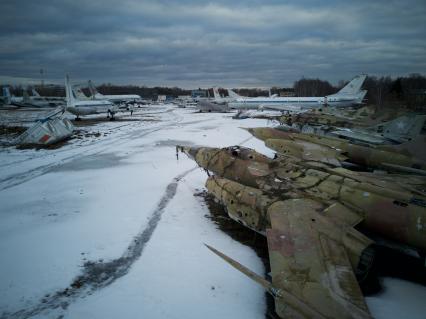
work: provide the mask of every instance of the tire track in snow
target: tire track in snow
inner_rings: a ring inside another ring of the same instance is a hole
[[[176,194],[177,188],[181,179],[198,168],[198,165],[182,173],[174,178],[168,185],[155,210],[153,211],[146,227],[135,236],[121,257],[107,261],[96,262],[90,261],[85,263],[81,274],[65,289],[47,295],[43,298],[34,306],[14,312],[4,312],[0,317],[1,319],[12,318],[24,319],[43,314],[48,315],[44,312],[57,311],[58,318],[62,318],[65,311],[71,303],[79,298],[83,298],[107,286],[128,273],[131,267],[141,256],[146,245],[151,238],[160,220],[165,209]]]

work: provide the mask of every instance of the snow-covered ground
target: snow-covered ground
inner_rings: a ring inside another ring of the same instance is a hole
[[[195,113],[190,109],[180,109],[170,105],[163,105],[137,112],[132,119],[150,119],[127,121],[104,122],[81,128],[87,132],[99,134],[72,140],[57,150],[17,150],[13,148],[0,149],[0,317],[35,318],[195,318],[265,318],[266,303],[263,289],[230,267],[206,248],[203,243],[208,243],[236,259],[260,274],[264,273],[263,264],[251,249],[232,239],[205,216],[209,212],[203,200],[193,194],[203,188],[207,175],[190,160],[182,155],[176,160],[175,144],[191,145],[226,146],[239,144],[253,148],[271,157],[274,153],[240,127],[271,126],[267,120],[251,119],[236,121],[231,119],[232,114]],[[366,299],[375,318],[423,318],[426,311],[426,288],[414,284],[394,279],[384,279],[386,289],[383,294]]]

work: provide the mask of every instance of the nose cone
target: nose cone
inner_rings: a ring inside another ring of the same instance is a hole
[[[177,145],[176,147],[176,151],[179,152],[179,151],[184,153],[189,157],[194,160],[196,159],[196,156],[199,151],[202,148],[200,147],[193,147]]]
[[[181,146],[177,146],[177,150],[183,152],[192,159],[197,162],[197,164],[206,169],[214,168],[217,161],[219,161],[221,157],[220,158],[221,149],[217,148],[205,147],[195,147]]]
[[[186,152],[187,155],[191,158],[195,160],[197,155],[201,148],[199,147],[189,147]]]

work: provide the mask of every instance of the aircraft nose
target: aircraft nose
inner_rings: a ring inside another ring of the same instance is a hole
[[[194,160],[195,160],[197,154],[200,149],[200,147],[192,147],[186,146],[176,145],[176,152],[178,153],[179,151],[184,153],[189,157]]]

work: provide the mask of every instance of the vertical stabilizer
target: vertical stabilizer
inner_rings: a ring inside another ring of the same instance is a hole
[[[69,79],[69,77],[70,76],[66,75],[65,80],[66,102],[67,107],[71,107],[74,106],[75,99],[73,93]]]
[[[84,93],[79,85],[73,85],[75,86],[71,86],[72,91],[73,95],[74,96],[76,100],[89,100],[89,99]]]
[[[6,97],[10,98],[11,96],[9,87],[5,86],[3,88],[3,96]]]
[[[96,87],[95,86],[91,80],[88,81],[88,86],[90,93],[91,94],[93,99],[97,98],[98,97],[102,97],[103,95],[97,91]]]
[[[233,98],[235,99],[240,98],[242,97],[230,89],[227,89],[229,97]]]
[[[5,98],[5,103],[7,104],[11,104],[11,96],[9,87],[5,86],[3,88],[3,95]]]
[[[345,86],[339,91],[334,95],[355,95],[359,94],[359,92],[367,76],[368,75],[363,74],[355,77]]]
[[[366,90],[362,90],[360,91],[359,91],[357,95],[358,103],[360,103],[360,105],[363,101],[368,91]]]
[[[30,98],[27,90],[28,88],[27,89],[23,89],[23,102],[26,103],[30,103]]]
[[[31,91],[33,96],[39,98],[41,97],[39,93],[38,93],[34,87],[32,87]]]
[[[213,87],[213,92],[215,100],[221,100],[221,96],[220,95],[217,87]]]

